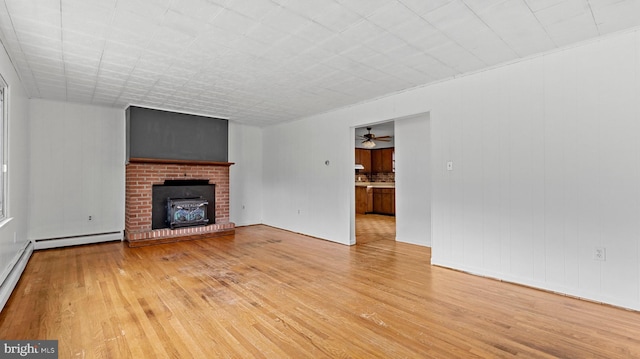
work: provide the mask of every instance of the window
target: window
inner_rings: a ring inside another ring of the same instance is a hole
[[[6,105],[6,84],[0,76],[0,221],[6,217],[6,203],[7,165],[6,156],[7,140]]]

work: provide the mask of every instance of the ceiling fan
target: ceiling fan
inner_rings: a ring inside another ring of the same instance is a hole
[[[368,133],[358,137],[363,140],[362,145],[366,148],[372,148],[376,145],[374,141],[390,142],[392,137],[393,136],[382,136],[378,137],[371,133],[371,127],[367,127],[367,129]]]

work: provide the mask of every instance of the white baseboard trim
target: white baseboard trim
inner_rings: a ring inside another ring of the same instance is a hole
[[[97,243],[110,241],[123,240],[123,231],[112,232],[95,234],[84,235],[65,237],[45,239],[39,239],[33,240],[35,245],[34,249],[38,250],[41,249],[46,249],[78,245]]]
[[[431,243],[430,242],[426,242],[419,240],[415,240],[412,238],[411,238],[408,240],[405,239],[407,238],[401,238],[395,237],[395,241],[409,244],[421,246],[426,247],[431,247]]]
[[[33,242],[32,244],[30,241],[20,255],[18,259],[5,279],[0,285],[0,311],[3,309],[6,303],[9,299],[23,272],[33,252],[34,248]]]

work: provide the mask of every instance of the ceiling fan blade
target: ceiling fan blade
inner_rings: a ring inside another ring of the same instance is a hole
[[[391,136],[378,136],[380,137],[375,137],[375,139],[389,139],[393,137]]]
[[[374,140],[382,142],[390,142],[391,140],[392,139],[382,138],[377,138]]]

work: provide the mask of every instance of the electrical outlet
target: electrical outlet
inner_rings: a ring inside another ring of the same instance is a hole
[[[90,221],[92,221],[92,217],[90,214],[88,217],[89,222]]]
[[[596,247],[594,251],[594,260],[601,261],[605,261],[606,259],[606,249],[603,247]]]

